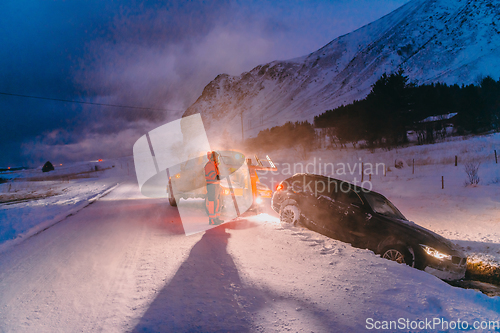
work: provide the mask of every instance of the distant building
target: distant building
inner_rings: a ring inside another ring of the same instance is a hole
[[[50,161],[47,161],[42,168],[42,172],[49,172],[54,170],[54,167]]]
[[[435,142],[437,138],[438,139],[442,139],[447,136],[452,134],[455,129],[454,117],[458,114],[456,113],[450,113],[446,114],[438,115],[434,116],[430,116],[422,120],[415,124],[413,129],[407,131],[407,136],[410,142],[417,142],[418,144],[431,143]]]

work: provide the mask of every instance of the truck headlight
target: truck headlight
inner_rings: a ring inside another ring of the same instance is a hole
[[[427,254],[440,260],[445,260],[443,259],[450,260],[452,259],[452,256],[441,252],[431,247],[426,245],[420,244],[420,245],[422,248]]]

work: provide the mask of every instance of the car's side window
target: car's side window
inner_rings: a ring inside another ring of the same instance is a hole
[[[360,197],[355,191],[351,190],[349,193],[349,202],[350,204],[354,204],[359,206],[363,205],[363,203]]]
[[[340,181],[332,181],[330,184],[331,192],[331,196],[334,200],[338,200],[342,202],[346,202],[347,195],[351,190],[351,184],[346,182]]]
[[[358,194],[356,193],[351,189],[350,189],[346,192],[342,191],[338,191],[337,194],[336,200],[337,200],[347,205],[355,204],[356,205],[360,206],[363,204]]]

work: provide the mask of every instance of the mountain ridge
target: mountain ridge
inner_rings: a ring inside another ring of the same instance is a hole
[[[256,135],[262,129],[282,124],[287,121],[312,121],[313,117],[329,109],[364,98],[370,91],[372,85],[384,73],[394,73],[401,67],[412,81],[418,84],[435,82],[467,84],[476,82],[480,77],[490,75],[496,80],[500,77],[500,63],[498,53],[500,49],[500,27],[494,22],[500,22],[500,5],[498,1],[446,0],[413,0],[381,18],[354,31],[336,38],[321,48],[305,56],[283,61],[273,61],[236,76],[221,74],[206,86],[198,100],[187,109],[184,116],[200,112],[210,137],[220,133],[219,128],[227,129],[232,136],[241,135],[241,115],[243,114],[245,137]]]

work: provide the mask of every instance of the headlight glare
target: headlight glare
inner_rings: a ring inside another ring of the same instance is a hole
[[[441,252],[431,247],[426,245],[420,244],[420,245],[422,248],[427,254],[440,260],[445,260],[443,259],[450,260],[452,259],[452,256]]]

